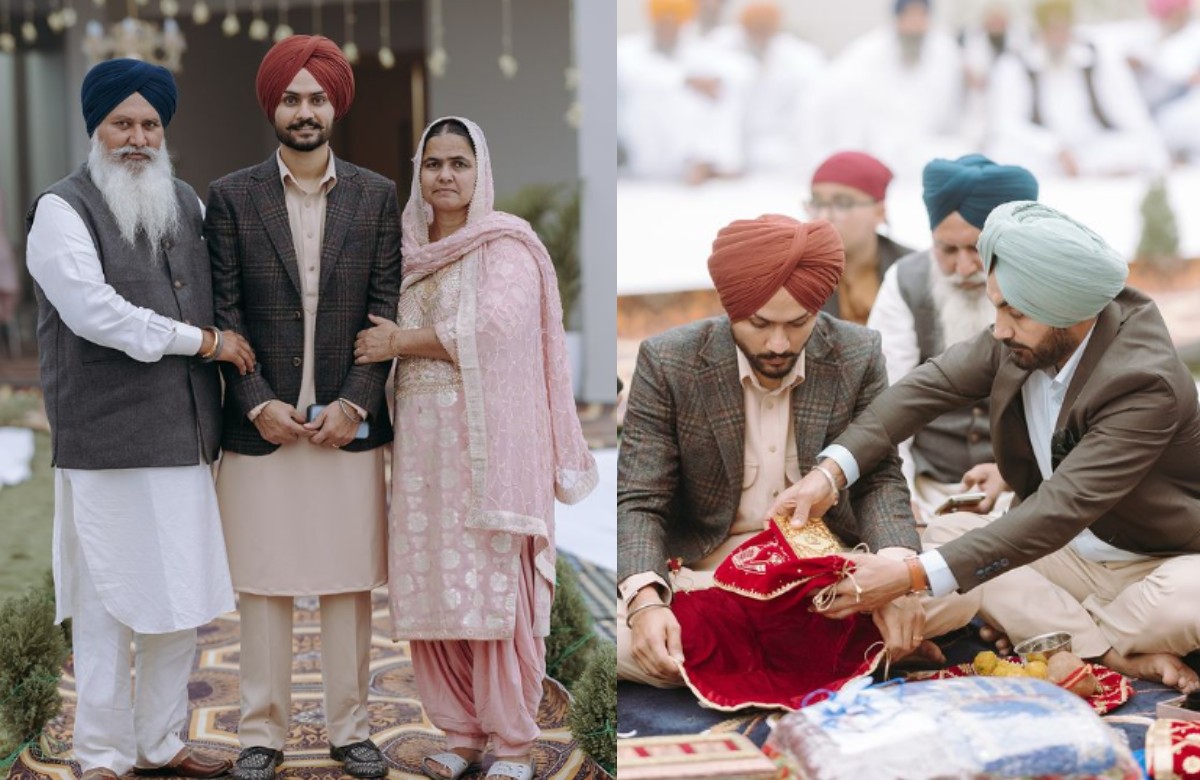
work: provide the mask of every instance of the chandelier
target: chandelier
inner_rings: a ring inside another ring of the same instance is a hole
[[[115,57],[128,57],[164,66],[174,72],[180,72],[182,56],[188,46],[174,14],[164,17],[161,27],[148,21],[138,18],[136,0],[127,0],[127,17],[106,29],[99,20],[89,21],[82,49],[92,64]]]

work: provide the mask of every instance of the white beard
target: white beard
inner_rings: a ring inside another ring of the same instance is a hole
[[[179,208],[173,177],[173,171],[164,141],[159,149],[126,146],[109,153],[98,138],[93,136],[88,161],[89,172],[115,219],[124,240],[134,247],[139,233],[146,237],[152,250],[152,260],[160,260],[162,241],[177,232],[180,223]],[[145,161],[126,160],[124,156],[135,151],[146,155],[149,159]]]
[[[936,260],[931,256],[930,260],[931,290],[943,335],[943,349],[976,336],[981,330],[985,330],[994,322],[995,310],[986,294],[986,286],[982,284],[967,290],[957,284],[963,280],[956,274],[947,275],[942,272]],[[970,277],[970,282],[986,281],[981,271],[978,275]]]

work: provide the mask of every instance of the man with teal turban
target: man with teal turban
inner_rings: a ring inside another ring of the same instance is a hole
[[[955,160],[933,159],[923,170],[924,199],[932,232],[932,248],[902,257],[886,274],[867,326],[881,332],[890,383],[895,384],[914,368],[959,342],[972,338],[991,324],[994,312],[986,294],[983,267],[975,246],[987,217],[996,206],[1015,200],[1032,200],[1038,197],[1038,183],[1030,172],[1018,166],[999,165],[975,153]],[[933,523],[937,509],[952,495],[971,489],[987,493],[987,499],[973,508],[984,513],[1000,513],[1011,499],[1011,493],[1003,493],[992,453],[987,399],[954,411],[936,419],[899,447],[918,522]]]
[[[235,607],[212,473],[220,442],[221,384],[215,361],[231,361],[243,374],[254,369],[253,353],[242,336],[215,328],[209,256],[201,233],[203,209],[193,189],[173,176],[164,135],[176,107],[176,83],[166,68],[120,58],[95,65],[83,79],[81,107],[91,144],[87,163],[43,192],[28,212],[26,257],[37,297],[41,381],[51,426],[55,485],[53,561],[57,621],[71,617],[76,698],[72,746],[85,780],[114,780],[130,771],[188,777],[213,777],[227,773],[231,762],[193,751],[180,737],[187,719],[188,680],[196,650],[197,628]],[[131,659],[136,654],[136,687],[132,684]]]
[[[1178,356],[1157,307],[1147,296],[1126,286],[1126,261],[1097,234],[1056,210],[1029,200],[998,205],[988,217],[978,243],[989,298],[996,311],[994,327],[926,362],[880,396],[818,457],[839,484],[854,484],[859,474],[890,455],[892,448],[943,413],[989,399],[991,406],[991,433],[998,471],[1019,499],[1009,511],[992,521],[966,512],[947,516],[941,539],[927,539],[927,551],[904,562],[871,555],[857,556],[855,576],[840,583],[828,612],[833,617],[874,609],[910,592],[930,590],[934,595],[980,590],[981,615],[1016,642],[1048,631],[1070,632],[1074,653],[1125,674],[1189,692],[1200,688],[1200,676],[1183,660],[1200,646],[1200,472],[1200,408],[1195,381]],[[812,473],[782,493],[770,512],[791,512],[796,523],[824,513],[836,497],[828,479]]]

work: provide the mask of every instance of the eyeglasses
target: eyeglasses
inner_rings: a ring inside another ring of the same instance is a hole
[[[858,200],[848,197],[836,197],[830,200],[811,199],[805,202],[804,206],[809,216],[814,217],[827,210],[836,216],[844,216],[856,208],[875,205],[878,201],[872,200]]]

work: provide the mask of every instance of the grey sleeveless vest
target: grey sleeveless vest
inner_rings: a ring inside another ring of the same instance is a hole
[[[53,462],[57,467],[90,470],[182,466],[214,461],[220,442],[220,383],[216,365],[203,363],[192,357],[169,355],[154,363],[141,363],[120,351],[104,347],[73,334],[38,285],[34,285],[38,306],[38,337],[41,380],[51,429]],[[212,325],[214,318],[209,258],[201,232],[202,220],[197,197],[188,184],[175,180],[176,196],[180,204],[181,228],[178,235],[163,242],[165,258],[154,261],[144,235],[133,248],[122,237],[114,217],[84,166],[43,193],[60,196],[79,214],[92,237],[108,284],[128,302],[170,318],[199,326]],[[36,200],[26,216],[26,230],[31,229],[37,206]]]
[[[990,438],[989,403],[985,400],[969,408],[958,409],[943,415],[930,423],[914,437],[912,448],[916,474],[923,474],[942,483],[958,483],[965,472],[977,464],[994,461]],[[927,250],[908,255],[897,262],[897,280],[902,298],[913,314],[919,350],[919,364],[944,352],[944,338],[932,295],[930,273],[932,262],[931,253]]]

